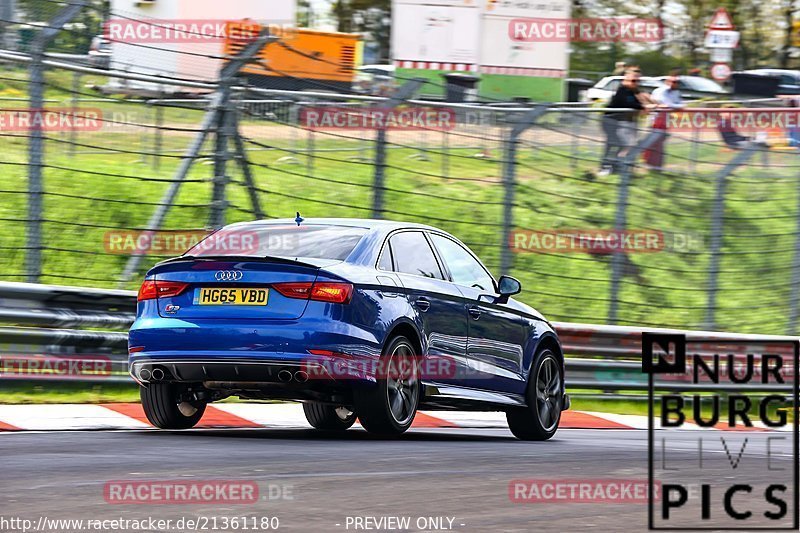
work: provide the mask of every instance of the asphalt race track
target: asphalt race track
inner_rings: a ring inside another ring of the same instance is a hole
[[[648,506],[644,503],[512,503],[508,483],[513,479],[647,479],[647,432],[639,430],[560,430],[552,441],[541,443],[520,442],[500,429],[415,429],[396,440],[380,440],[357,428],[335,436],[302,429],[213,429],[176,432],[154,431],[86,431],[1,433],[0,454],[3,463],[0,502],[3,517],[15,516],[38,521],[40,517],[80,519],[215,517],[279,517],[281,531],[355,531],[355,517],[410,516],[413,531],[445,531],[450,517],[453,531],[645,531]],[[106,503],[104,487],[108,481],[191,480],[253,480],[259,485],[260,499],[256,504],[131,505]],[[442,517],[444,527],[418,528],[413,523],[421,518]],[[692,446],[691,431],[672,433],[672,438],[687,438],[686,447]]]

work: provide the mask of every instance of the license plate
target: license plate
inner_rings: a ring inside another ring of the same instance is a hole
[[[194,299],[194,305],[240,305],[263,306],[267,305],[269,292],[269,289],[263,288],[199,288],[195,290]]]

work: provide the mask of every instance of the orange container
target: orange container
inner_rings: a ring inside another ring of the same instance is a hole
[[[242,73],[256,86],[272,88],[350,89],[354,80],[360,47],[360,35],[334,32],[325,32],[301,28],[273,28],[271,32],[278,40],[267,45],[261,50],[256,63],[252,63],[242,68]],[[262,28],[257,24],[246,21],[229,22],[224,45],[224,53],[232,56],[248,43],[248,36],[256,35]]]

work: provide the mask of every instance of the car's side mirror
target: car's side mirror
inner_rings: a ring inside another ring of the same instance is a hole
[[[498,281],[498,291],[500,296],[497,301],[500,303],[506,303],[511,295],[520,293],[522,288],[519,280],[510,276],[502,275]]]

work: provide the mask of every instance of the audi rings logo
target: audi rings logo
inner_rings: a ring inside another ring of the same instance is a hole
[[[242,279],[243,275],[241,271],[235,270],[220,270],[215,273],[215,279],[218,281],[237,281]]]

